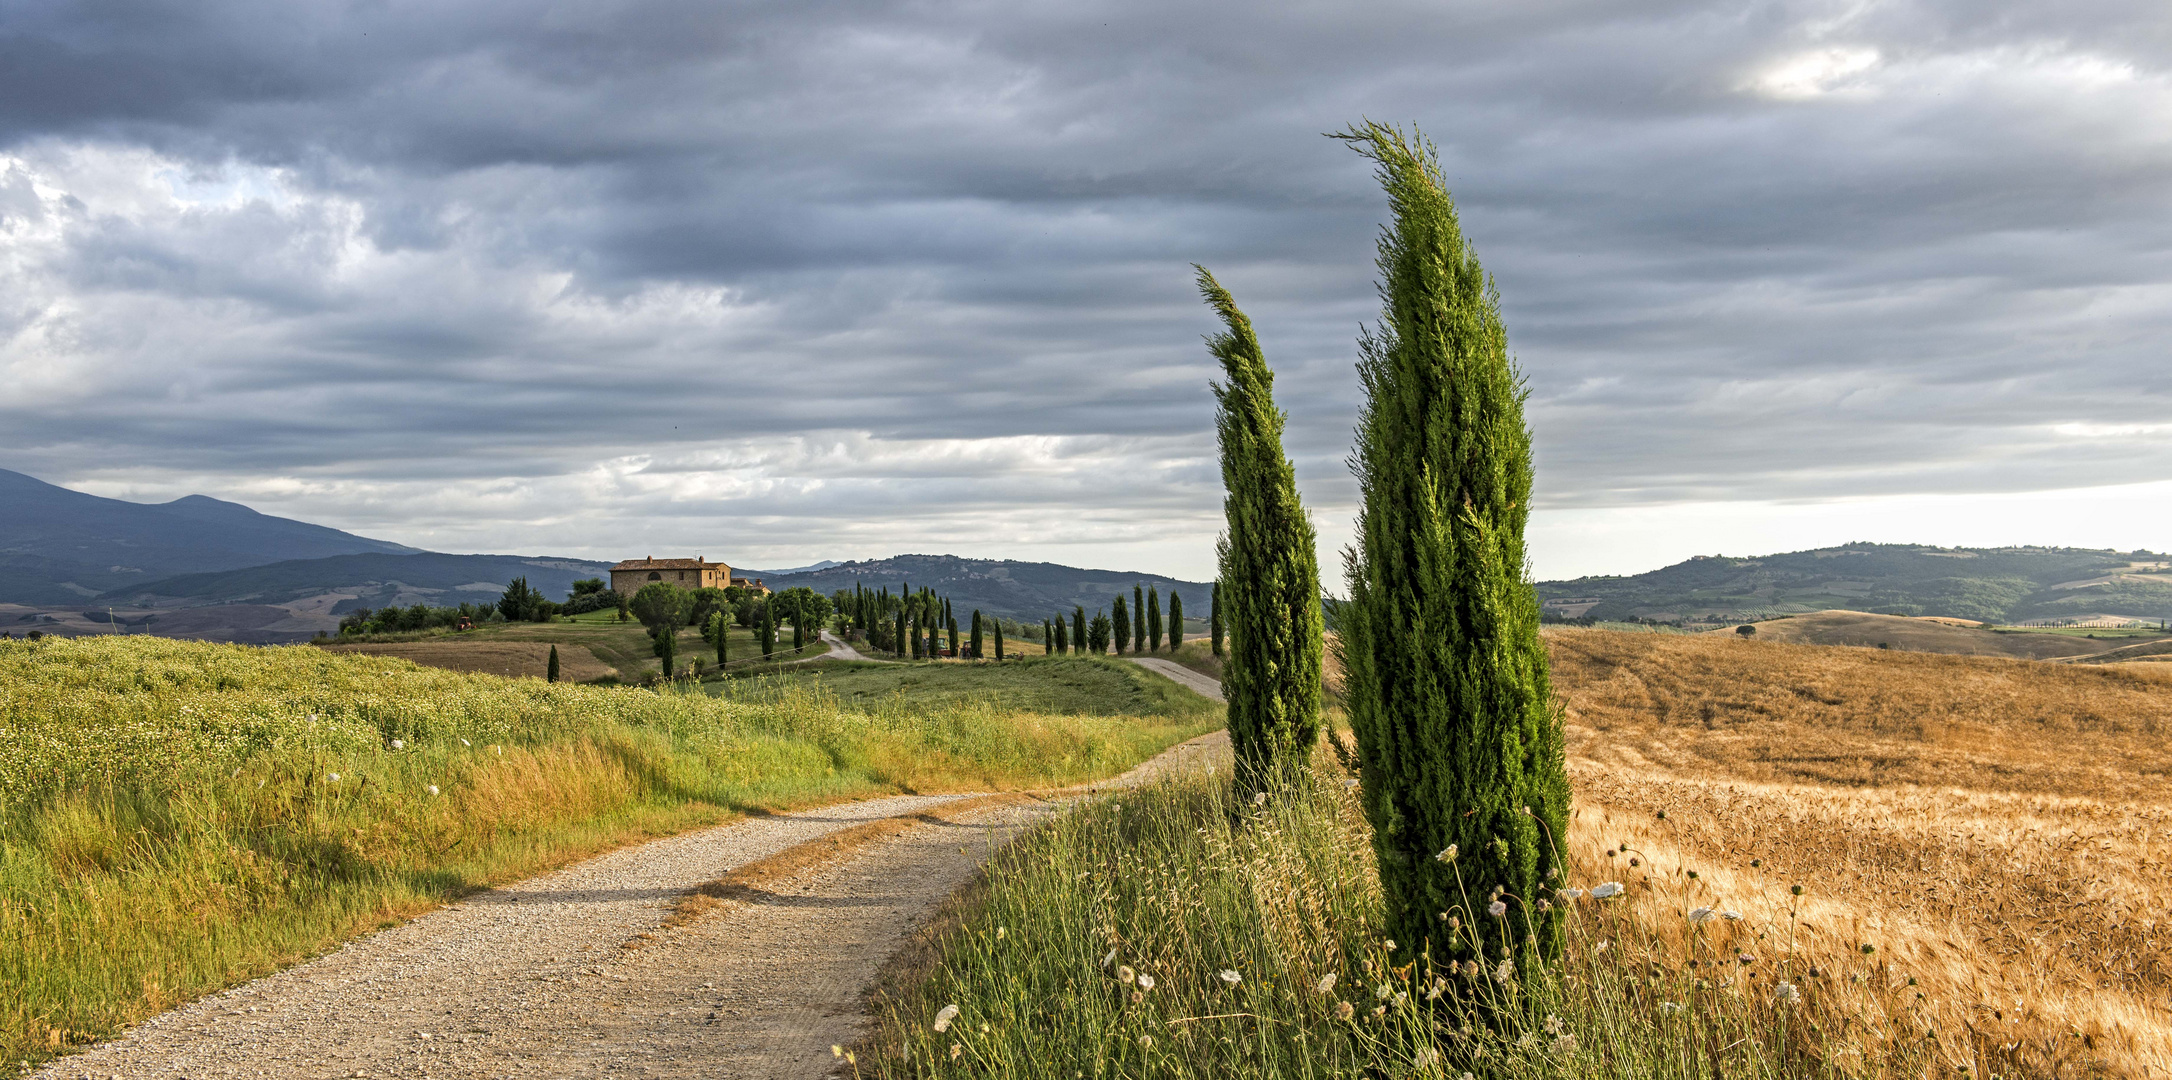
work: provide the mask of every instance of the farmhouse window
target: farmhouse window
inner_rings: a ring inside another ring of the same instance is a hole
[[[647,578],[652,581],[660,581],[662,580],[660,572],[651,571]]]

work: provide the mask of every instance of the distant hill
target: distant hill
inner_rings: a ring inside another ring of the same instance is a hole
[[[1945,548],[1917,545],[1851,544],[1838,547],[1749,558],[1702,556],[1641,575],[1540,582],[1536,590],[1551,615],[1609,620],[1642,619],[1666,622],[1744,621],[1835,609],[1908,616],[1940,616],[2007,624],[2102,615],[2154,620],[2172,618],[2172,555],[2071,548]]]
[[[0,470],[0,602],[39,605],[68,604],[124,587],[178,574],[234,569],[277,561],[362,553],[404,554],[416,549],[303,522],[261,514],[244,506],[195,494],[163,504],[132,503],[65,489],[13,471]]]
[[[362,607],[404,606],[418,602],[447,606],[463,602],[494,601],[513,578],[522,577],[549,598],[563,600],[577,578],[607,577],[608,563],[566,558],[420,553],[412,554],[356,554],[317,559],[284,561],[240,569],[177,576],[115,590],[100,599],[117,605],[146,607],[200,606],[242,603],[282,605],[330,593],[350,594],[331,613]]]
[[[1107,607],[1120,591],[1128,598],[1134,585],[1159,588],[1165,606],[1172,590],[1182,596],[1189,618],[1207,617],[1210,585],[1145,573],[1083,569],[1048,563],[963,558],[946,555],[903,555],[885,559],[843,563],[812,571],[763,578],[773,590],[805,585],[827,595],[858,583],[872,589],[886,587],[895,593],[908,583],[915,589],[925,586],[951,598],[954,609],[962,618],[974,609],[1011,619],[1036,621],[1083,604],[1089,614]]]
[[[1888,648],[1905,651],[2004,657],[2032,660],[2068,659],[2109,655],[2109,650],[2125,653],[2145,653],[2163,643],[2116,649],[2115,643],[2053,632],[1990,629],[1978,624],[1959,624],[1930,618],[1884,615],[1857,611],[1831,610],[1757,623],[1754,640],[1784,643]],[[1736,632],[1725,626],[1709,633],[1725,635]]]

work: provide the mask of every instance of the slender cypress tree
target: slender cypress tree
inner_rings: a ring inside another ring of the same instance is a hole
[[[905,654],[907,649],[906,636],[906,624],[905,615],[901,607],[894,614],[894,650],[902,658]]]
[[[975,659],[982,658],[983,643],[983,622],[981,612],[976,608],[971,615],[971,628],[970,651]]]
[[[946,617],[947,624],[950,654],[954,657],[958,655],[960,642],[959,625],[955,617]]]
[[[712,615],[711,620],[715,643],[718,669],[722,670],[728,662],[727,634],[729,623],[721,611]]]
[[[1082,605],[1076,605],[1073,612],[1072,641],[1075,649],[1083,650],[1087,643],[1087,622]]]
[[[1232,588],[1218,595],[1217,611],[1228,601],[1235,640],[1222,680],[1240,782],[1261,785],[1270,771],[1305,765],[1320,733],[1323,651],[1316,535],[1297,493],[1293,468],[1281,447],[1285,418],[1272,401],[1273,378],[1249,320],[1207,270],[1197,267],[1200,291],[1226,324],[1226,331],[1208,339],[1210,350],[1221,363],[1228,382],[1215,386],[1218,437],[1225,488],[1226,533],[1218,545],[1219,580]]]
[[[1213,582],[1210,588],[1210,629],[1211,651],[1214,656],[1220,659],[1224,654],[1224,629],[1220,599],[1220,582]]]
[[[1067,621],[1059,617],[1054,623],[1053,653],[1062,654],[1069,651],[1068,632],[1066,626]]]
[[[552,683],[559,681],[560,671],[560,660],[557,646],[553,644],[550,649],[547,665],[546,680]]]
[[[994,620],[993,630],[994,634],[995,658],[999,663],[1005,659],[1005,643],[1001,618],[999,617]]]
[[[765,604],[764,609],[762,629],[762,650],[765,658],[774,654],[777,638],[774,604]]]
[[[1561,913],[1541,901],[1559,887],[1569,791],[1535,592],[1527,580],[1524,536],[1532,490],[1532,449],[1522,413],[1526,390],[1507,350],[1496,288],[1466,241],[1432,144],[1392,127],[1367,122],[1340,136],[1375,163],[1395,219],[1378,241],[1382,321],[1360,338],[1360,377],[1367,394],[1352,462],[1362,494],[1356,544],[1348,555],[1349,602],[1341,622],[1346,692],[1386,904],[1387,934],[1428,948],[1435,960],[1470,958],[1490,967],[1507,957],[1525,978],[1560,950]],[[1504,917],[1490,917],[1483,907],[1496,899],[1508,905]]]
[[[674,676],[675,646],[676,634],[674,628],[666,627],[659,637],[657,650],[661,663],[663,675],[667,678]]]
[[[1173,589],[1169,599],[1169,617],[1168,638],[1170,650],[1173,652],[1182,647],[1184,636],[1182,603],[1180,597]]]
[[[793,629],[792,635],[793,649],[795,653],[805,646],[804,633],[801,616],[796,612],[793,617],[792,625]]]
[[[1161,651],[1163,636],[1162,616],[1157,588],[1151,587],[1147,590],[1146,605],[1146,632],[1145,639],[1147,651]]]
[[[1131,611],[1133,619],[1133,639],[1137,644],[1137,648],[1142,650],[1146,648],[1146,636],[1145,606],[1141,588],[1135,584],[1132,600]]]
[[[1044,618],[1042,642],[1045,654],[1052,655],[1057,651],[1055,638],[1052,628],[1052,621]]]
[[[1111,612],[1114,633],[1113,640],[1115,654],[1121,655],[1125,653],[1131,644],[1131,621],[1128,615],[1126,599],[1119,593],[1113,600]]]

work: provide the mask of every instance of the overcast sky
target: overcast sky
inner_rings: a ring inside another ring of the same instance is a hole
[[[1209,576],[1220,511],[1205,333],[1188,263],[1212,267],[1258,323],[1290,422],[1289,446],[1337,583],[1356,493],[1344,463],[1358,406],[1354,335],[1376,312],[1370,257],[1385,205],[1363,161],[1322,134],[1363,118],[1417,125],[1438,143],[1478,255],[1497,279],[1539,449],[1536,573],[1638,572],[1697,553],[1787,550],[1848,540],[2172,546],[2172,13],[2160,0],[2043,2],[1202,4],[1085,0],[1058,3],[294,2],[0,2],[0,466],[98,494],[153,501],[195,492],[434,550],[630,556],[698,553],[752,567],[933,551]]]

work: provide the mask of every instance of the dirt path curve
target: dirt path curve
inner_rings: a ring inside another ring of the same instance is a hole
[[[819,631],[819,639],[830,646],[829,652],[795,661],[793,663],[803,663],[821,660],[858,661],[873,662],[893,662],[866,656],[857,651],[852,645],[828,631]]]
[[[1055,811],[1061,800],[942,810],[964,796],[893,796],[755,819],[643,844],[458,902],[354,942],[325,957],[159,1016],[120,1039],[46,1065],[39,1078],[386,1077],[446,1078],[625,1077],[812,1078],[837,1074],[829,1046],[852,1043],[863,1032],[862,999],[880,964],[1010,835]],[[754,887],[738,887],[717,909],[669,926],[666,921],[689,891],[751,865],[783,867]],[[1227,734],[1216,732],[1173,748],[1102,788],[1125,785],[1227,756]],[[913,818],[885,836],[879,821]],[[871,830],[874,838],[848,846],[845,839]]]
[[[1130,656],[1131,661],[1165,676],[1213,701],[1226,703],[1218,681],[1204,674],[1165,659],[1148,657]]]

